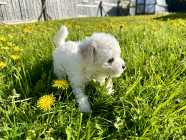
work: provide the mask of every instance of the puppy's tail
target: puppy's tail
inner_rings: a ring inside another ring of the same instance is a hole
[[[68,34],[68,30],[66,26],[61,26],[60,30],[58,31],[54,37],[54,41],[53,39],[55,45],[57,46],[55,47],[58,47],[65,43],[65,39],[67,38]]]

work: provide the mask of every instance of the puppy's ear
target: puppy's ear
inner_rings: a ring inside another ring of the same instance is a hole
[[[80,54],[81,54],[83,59],[88,61],[89,62],[95,63],[93,62],[95,62],[96,50],[96,43],[91,41],[89,42],[87,42],[83,44],[80,48]]]

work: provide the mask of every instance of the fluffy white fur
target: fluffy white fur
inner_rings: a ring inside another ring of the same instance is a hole
[[[106,86],[109,94],[112,93],[112,77],[119,77],[123,72],[125,68],[125,64],[124,60],[120,56],[120,47],[118,42],[112,35],[104,33],[93,33],[91,36],[80,42],[69,41],[65,41],[68,35],[68,31],[66,27],[62,26],[56,34],[54,38],[54,42],[56,46],[56,48],[53,53],[54,68],[54,72],[59,79],[64,79],[67,75],[73,90],[73,92],[79,105],[80,111],[85,112],[91,112],[91,108],[87,97],[84,92],[85,86],[88,81],[94,79],[103,84],[105,83],[105,79],[107,78],[109,79]]]

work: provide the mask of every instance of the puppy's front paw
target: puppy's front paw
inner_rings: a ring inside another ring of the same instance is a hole
[[[81,105],[78,107],[80,107],[80,111],[85,113],[89,113],[87,112],[91,113],[92,111],[90,105],[83,106]]]
[[[107,93],[108,91],[108,95],[112,95],[114,93],[114,89],[110,88],[106,90],[108,90]]]
[[[78,98],[79,107],[81,112],[92,112],[90,105],[88,101],[88,97],[83,97],[79,99]]]

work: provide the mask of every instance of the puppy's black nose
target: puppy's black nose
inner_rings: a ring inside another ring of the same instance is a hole
[[[125,65],[122,65],[122,68],[125,69],[126,68]]]

